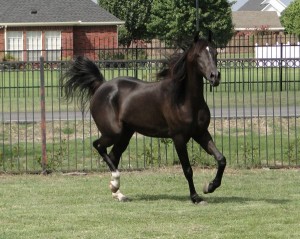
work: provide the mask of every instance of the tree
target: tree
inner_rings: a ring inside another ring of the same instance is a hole
[[[296,35],[300,36],[300,0],[294,0],[283,12],[280,19],[282,24],[285,28],[285,31],[292,34],[298,34]]]
[[[184,45],[186,41],[190,41],[196,30],[196,8],[195,0],[154,0],[151,12],[151,18],[147,26],[147,30],[159,38],[174,39],[176,40],[177,45]],[[213,41],[220,46],[226,45],[233,35],[233,26],[231,14],[231,4],[226,1],[228,0],[199,0],[199,25],[200,35],[203,37],[208,37],[208,32],[211,31],[213,35]]]
[[[150,11],[152,4],[153,0],[98,0],[100,6],[101,6],[120,19],[125,21],[125,25],[119,28],[119,39],[120,43],[129,46],[132,40],[135,40],[148,38],[148,33],[146,28],[146,24],[150,17]]]
[[[196,8],[195,0],[107,0],[99,0],[99,4],[104,8],[125,22],[125,26],[119,29],[120,37],[119,35],[120,43],[129,45],[132,40],[143,39],[147,39],[155,37],[165,40],[170,40],[174,42],[179,46],[183,46],[192,39],[196,31]],[[233,34],[233,27],[231,15],[231,4],[224,0],[199,0],[199,25],[200,35],[204,37],[208,37],[208,31],[212,32],[214,42],[221,46],[225,45],[231,38]]]

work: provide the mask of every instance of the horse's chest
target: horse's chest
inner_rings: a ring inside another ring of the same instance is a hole
[[[205,110],[199,110],[197,116],[197,127],[201,129],[207,129],[210,123],[210,113],[208,109],[203,109]]]
[[[207,129],[209,125],[210,121],[210,114],[209,110],[203,109],[205,110],[191,111],[187,111],[181,110],[177,112],[178,113],[173,115],[171,114],[167,116],[168,120],[167,120],[170,130],[171,134],[175,134],[181,132],[185,132],[189,134],[193,134],[196,131],[202,131]]]

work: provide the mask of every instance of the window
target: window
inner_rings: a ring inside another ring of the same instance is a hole
[[[29,31],[26,33],[27,37],[26,45],[27,49],[27,57],[28,61],[39,61],[41,55],[42,45],[42,35],[40,31]]]
[[[23,35],[22,31],[8,31],[7,34],[7,43],[6,56],[7,58],[11,58],[13,60],[23,60],[22,54],[23,48]]]
[[[54,61],[61,60],[61,32],[59,31],[47,31],[45,32],[46,46],[46,60],[50,61]]]

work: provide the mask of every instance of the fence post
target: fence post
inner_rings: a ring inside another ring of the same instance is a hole
[[[42,157],[41,161],[42,167],[42,174],[47,174],[47,163],[46,144],[46,126],[45,107],[45,90],[44,71],[44,58],[42,55],[40,58],[40,96],[41,116],[41,129],[42,149]]]
[[[283,89],[282,83],[283,73],[282,66],[283,68],[283,44],[281,41],[280,48],[280,59],[279,68],[280,66],[279,71],[279,75],[280,87],[280,91],[284,90]]]
[[[138,78],[138,61],[137,63],[138,59],[138,44],[136,44],[135,53],[135,78]]]

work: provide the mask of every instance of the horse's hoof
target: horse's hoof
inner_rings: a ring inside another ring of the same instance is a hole
[[[130,201],[130,199],[124,195],[118,190],[117,192],[113,193],[112,192],[112,197],[120,202],[126,202]]]
[[[195,194],[191,196],[191,199],[194,204],[199,204],[200,205],[204,202],[205,202],[202,197],[201,197],[197,194]]]
[[[203,193],[205,194],[210,193],[208,191],[209,187],[209,183],[205,183],[207,184],[204,184],[203,189]]]
[[[123,195],[123,197],[119,199],[119,202],[130,202],[131,200],[131,199]]]
[[[202,201],[196,204],[199,205],[204,206],[208,205],[208,202],[203,200],[204,201]]]
[[[206,194],[214,192],[215,188],[214,190],[213,185],[212,183],[206,183],[203,188],[203,193]]]

